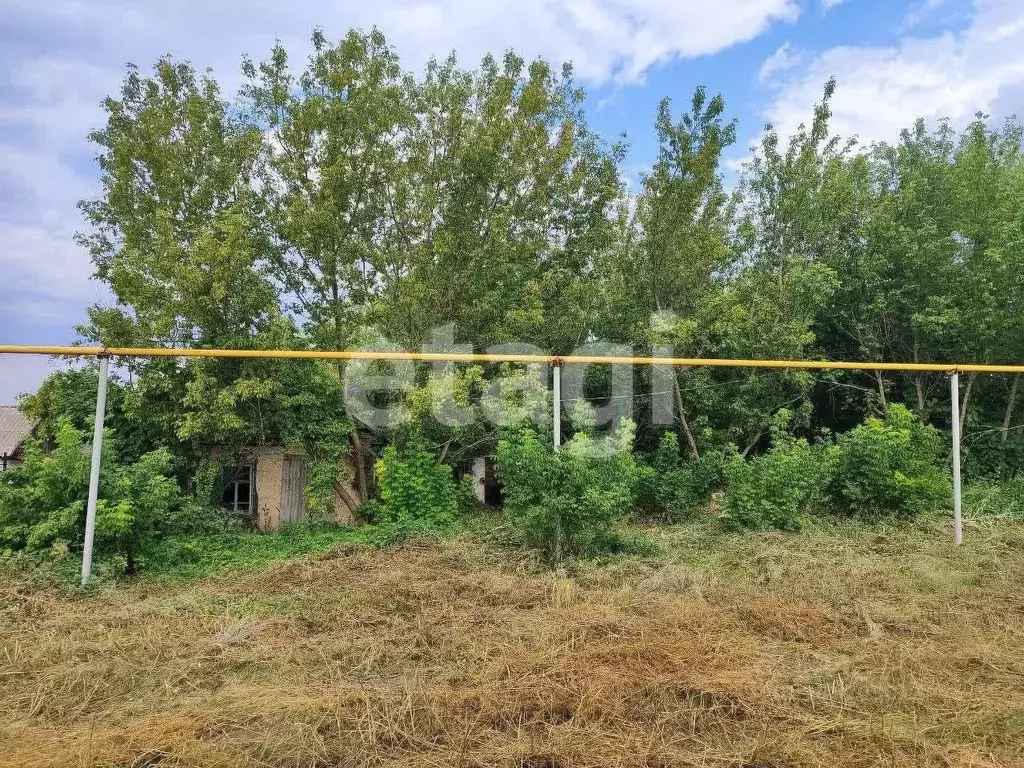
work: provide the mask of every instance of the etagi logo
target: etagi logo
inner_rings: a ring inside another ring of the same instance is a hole
[[[429,400],[429,416],[444,427],[459,428],[483,422],[499,428],[529,425],[542,429],[551,428],[556,405],[554,401],[555,377],[560,379],[558,411],[576,426],[614,429],[632,421],[637,402],[634,390],[634,365],[627,363],[570,362],[556,366],[548,362],[486,363],[484,372],[468,377],[463,363],[441,358],[424,363],[407,360],[354,360],[346,364],[344,378],[345,405],[350,417],[373,430],[395,428],[423,415],[424,398]],[[650,365],[650,387],[642,393],[653,424],[671,426],[675,418],[673,394],[676,381],[672,365]],[[469,343],[456,343],[452,324],[433,329],[430,342],[419,351],[435,355],[469,355],[479,350]],[[637,350],[627,345],[591,340],[574,348],[567,358],[613,357],[630,359],[638,355]],[[534,344],[519,342],[490,345],[483,353],[518,358],[549,357],[551,353]],[[669,312],[652,315],[650,326],[652,342],[669,337],[675,318]],[[585,393],[587,377],[595,365],[605,369],[602,376],[602,397],[589,400]],[[361,352],[398,352],[409,351],[378,337],[377,341],[358,347]],[[674,349],[669,343],[656,343],[639,355],[663,358],[674,357]],[[410,406],[409,398],[415,390],[416,408]],[[593,440],[595,451],[603,441]]]

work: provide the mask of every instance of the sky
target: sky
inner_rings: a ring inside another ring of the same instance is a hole
[[[654,155],[653,120],[657,103],[667,95],[683,109],[697,84],[724,95],[729,115],[738,119],[740,140],[727,157],[728,168],[738,167],[768,121],[787,133],[808,118],[827,78],[836,76],[833,130],[864,141],[892,140],[916,118],[948,117],[960,125],[980,110],[998,119],[1024,110],[1024,2],[1015,0],[528,0],[254,0],[0,0],[0,344],[67,344],[90,304],[109,302],[111,297],[92,279],[88,255],[74,243],[74,233],[84,228],[75,203],[96,196],[99,185],[88,134],[102,125],[101,99],[118,91],[127,61],[146,69],[164,53],[212,70],[229,95],[239,85],[241,56],[264,58],[277,38],[302,62],[315,26],[337,40],[351,27],[379,27],[410,69],[417,71],[430,56],[456,51],[465,65],[473,65],[486,53],[514,49],[523,56],[573,62],[579,83],[587,89],[590,125],[612,142],[625,133],[630,150],[623,173],[635,181]],[[56,364],[46,358],[0,355],[0,405],[35,387]]]

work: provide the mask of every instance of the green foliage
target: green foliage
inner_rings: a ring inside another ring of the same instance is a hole
[[[411,532],[442,529],[454,524],[459,512],[459,492],[450,467],[437,461],[419,437],[413,437],[399,450],[393,445],[387,446],[376,465],[376,469],[381,505],[376,511],[378,521],[384,525]]]
[[[963,474],[966,481],[1009,481],[1020,476],[1024,470],[1024,436],[1011,434],[1004,436],[999,429],[985,429],[969,436],[962,446]]]
[[[379,499],[375,498],[371,498],[365,500],[360,503],[357,509],[358,520],[371,524],[378,523],[386,517],[386,513],[383,502]]]
[[[498,443],[497,468],[504,493],[506,514],[511,523],[522,532],[528,543],[541,548],[554,560],[565,554],[590,554],[605,548],[613,541],[616,525],[629,510],[638,470],[632,452],[635,427],[631,422],[625,422],[608,437],[598,440],[584,433],[577,434],[556,453],[530,428],[522,428],[503,437]]]
[[[197,578],[225,568],[256,569],[276,560],[325,552],[339,546],[370,546],[369,537],[373,528],[349,528],[333,526],[288,525],[275,534],[265,534],[243,531],[222,531],[218,533],[192,534],[174,534],[161,538],[158,545],[149,547],[144,554],[146,570],[158,578],[175,580]]]
[[[457,485],[457,496],[460,515],[465,517],[481,511],[482,506],[476,495],[476,481],[472,474],[466,473],[460,480]]]
[[[839,438],[840,456],[833,484],[833,493],[837,501],[854,513],[870,518],[892,515],[908,519],[932,510],[950,499],[951,490],[948,472],[945,467],[946,447],[942,436],[933,426],[921,424],[908,409],[896,403],[888,409],[883,420],[872,417]]]
[[[0,546],[6,549],[38,551],[56,548],[66,550],[80,548],[83,539],[90,456],[82,434],[65,420],[57,426],[52,452],[45,452],[39,441],[29,440],[24,448],[24,464],[0,477]],[[95,551],[98,555],[111,554],[124,555],[130,570],[134,567],[138,554],[157,533],[169,525],[173,511],[181,504],[178,484],[169,475],[173,459],[164,448],[149,452],[131,464],[117,464],[113,432],[104,439],[104,452],[96,520]]]
[[[169,477],[172,461],[170,453],[165,449],[159,449],[142,455],[135,464],[108,468],[109,477],[103,484],[103,497],[98,506],[96,531],[97,551],[124,554],[128,560],[129,570],[132,570],[135,557],[151,538],[168,525],[173,508],[180,502],[180,490],[176,482]]]
[[[67,421],[76,429],[84,431],[91,428],[95,412],[96,398],[99,376],[96,370],[88,368],[63,370],[52,373],[44,380],[36,392],[24,396],[18,406],[36,425],[34,434],[45,443],[55,441],[59,424],[62,419]],[[115,380],[108,383],[107,406],[110,411],[117,412],[120,388]]]
[[[47,454],[39,441],[28,439],[23,446],[23,465],[0,476],[0,546],[12,550],[41,550],[61,541],[67,546],[80,543],[83,528],[90,456],[83,450],[82,434],[65,421],[57,425],[53,438],[53,451]]]
[[[110,344],[136,345],[177,344],[227,346],[259,332],[273,313],[277,294],[259,266],[268,253],[269,243],[255,220],[259,210],[250,185],[252,164],[260,148],[261,134],[234,120],[216,82],[210,76],[201,77],[188,65],[166,57],[158,60],[149,78],[130,65],[118,98],[106,99],[107,125],[89,136],[96,146],[103,196],[79,205],[92,230],[78,238],[91,254],[97,273],[117,298],[114,306],[93,306],[87,335]]]
[[[381,337],[404,349],[522,342],[565,355],[585,340],[620,342],[642,353],[716,358],[1017,362],[1024,356],[1024,153],[1016,119],[998,129],[982,114],[959,132],[942,120],[931,130],[922,119],[904,131],[897,142],[862,147],[829,132],[834,82],[790,137],[769,126],[731,194],[723,181],[722,158],[737,139],[724,99],[697,87],[682,111],[660,103],[652,126],[659,148],[638,189],[624,184],[623,145],[606,145],[586,123],[585,97],[569,69],[518,56],[488,57],[465,69],[455,56],[407,71],[380,31],[350,30],[335,43],[316,31],[311,54],[297,69],[282,44],[264,62],[244,61],[240,104],[230,104],[213,76],[162,57],[148,74],[129,66],[120,91],[104,102],[106,124],[90,136],[97,153],[100,195],[81,203],[87,251],[114,304],[92,307],[82,335],[110,346],[348,349]],[[724,370],[698,367],[639,371],[637,444],[654,453],[650,465],[638,469],[628,451],[593,451],[599,442],[581,433],[557,457],[538,434],[504,433],[502,469],[512,519],[551,552],[600,548],[625,508],[624,487],[652,514],[671,521],[690,516],[724,477],[729,490],[724,520],[737,526],[797,527],[820,504],[827,483],[832,505],[867,516],[911,516],[938,503],[945,484],[935,435],[895,408],[910,402],[919,420],[944,419],[950,401],[941,376],[846,372],[829,375],[830,386],[804,369]],[[545,430],[551,402],[539,370],[520,366],[415,366],[401,399],[411,422],[376,435],[354,429],[343,404],[342,382],[357,366],[296,360],[126,360],[129,382],[111,383],[108,423],[118,433],[103,477],[102,546],[116,552],[136,549],[151,529],[190,527],[214,531],[219,523],[202,505],[179,503],[157,478],[173,473],[196,500],[209,497],[212,445],[240,455],[248,446],[280,443],[308,455],[308,507],[315,518],[330,515],[336,493],[353,512],[373,490],[366,457],[382,450],[380,502],[360,508],[389,529],[449,524],[459,507],[472,508],[466,489],[456,487],[434,451],[454,464],[498,443],[499,430],[517,430],[525,415]],[[82,514],[82,461],[60,420],[86,431],[91,419],[94,371],[63,371],[24,401],[52,455],[36,450],[28,470],[5,479],[5,547],[73,546]],[[1016,419],[1017,380],[965,377],[962,408],[968,474],[1010,478],[1024,463]],[[792,438],[774,422],[780,410],[836,432],[888,408],[830,446]],[[607,382],[607,369],[587,372],[588,386]]]
[[[1005,515],[1024,516],[1024,476],[1019,475],[1009,480],[1001,482],[985,481],[968,484],[963,490],[964,515],[970,518],[985,515],[1001,516]]]
[[[803,438],[792,438],[785,429],[792,415],[781,411],[773,428],[771,448],[764,454],[748,460],[734,454],[726,463],[727,496],[723,520],[732,527],[772,528],[799,530],[812,514],[845,511],[870,519],[891,516],[911,518],[937,507],[950,497],[943,438],[936,428],[921,424],[907,408],[893,404],[883,420],[873,417],[839,437],[835,445],[826,439],[814,445]]]
[[[679,449],[678,436],[673,432],[665,432],[661,437],[656,452],[651,456],[649,464],[638,468],[636,499],[640,509],[650,516],[670,522],[679,522],[693,515],[701,505],[709,500],[712,492],[722,485],[723,477],[723,467],[722,454],[715,452],[705,452],[700,458],[687,460],[682,457]]]
[[[773,425],[771,446],[766,453],[747,459],[734,453],[727,458],[724,469],[726,481],[726,501],[721,520],[729,528],[765,528],[798,531],[807,523],[811,515],[823,502],[838,459],[838,447],[827,443],[813,444],[804,438],[794,438],[786,431],[792,415],[782,410]]]

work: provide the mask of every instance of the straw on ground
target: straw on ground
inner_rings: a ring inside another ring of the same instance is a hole
[[[876,532],[852,525],[804,533],[710,537],[700,525],[656,531],[667,556],[571,566],[568,578],[546,574],[525,560],[509,563],[472,538],[374,552],[347,545],[325,554],[176,587],[149,581],[78,597],[5,575],[0,592],[0,764],[15,766],[432,766],[552,768],[583,766],[1012,766],[1024,759],[1024,524],[999,520],[977,525],[959,551],[946,541],[946,526]]]

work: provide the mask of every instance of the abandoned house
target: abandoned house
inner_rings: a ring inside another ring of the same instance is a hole
[[[307,519],[307,457],[304,453],[281,446],[263,446],[247,449],[222,470],[218,496],[223,506],[232,513],[249,520],[255,529],[266,532],[278,530],[282,524],[299,522]],[[344,479],[354,474],[348,471],[335,487],[333,522],[348,525],[355,524],[355,512],[360,496],[352,481]],[[213,459],[220,459],[229,455],[224,448],[214,448]]]
[[[31,421],[15,406],[0,406],[0,472],[13,468],[21,464],[21,448],[23,443],[32,433],[34,427]]]

